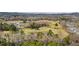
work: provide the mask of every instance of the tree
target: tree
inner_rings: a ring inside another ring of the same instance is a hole
[[[56,26],[58,26],[57,22],[55,25]]]
[[[49,30],[47,34],[47,35],[52,36],[54,33],[53,34],[52,30]]]
[[[9,31],[10,30],[13,31],[17,31],[18,30],[15,25],[11,24],[10,27]]]

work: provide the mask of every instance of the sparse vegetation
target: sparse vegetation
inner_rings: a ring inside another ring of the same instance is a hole
[[[31,17],[27,16],[29,17],[23,16],[25,17],[21,16],[15,15],[17,16],[2,17],[0,17],[0,45],[3,46],[62,46],[77,45],[75,44],[79,45],[79,39],[78,41],[79,37],[79,28],[78,24],[79,20],[76,20],[79,19],[78,16],[77,19],[75,20],[76,21],[72,20],[76,18],[75,16],[74,18],[69,16],[62,15],[54,17],[50,16],[51,17],[47,16],[43,15],[45,16],[37,16],[39,17],[33,16],[34,17],[30,16]]]

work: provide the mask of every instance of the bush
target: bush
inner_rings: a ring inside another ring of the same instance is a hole
[[[13,31],[17,31],[18,30],[15,25],[11,24],[9,30]]]
[[[55,25],[56,26],[58,26],[57,22]]]
[[[37,38],[40,39],[42,39],[44,35],[42,32],[38,32],[37,34]]]
[[[39,23],[33,22],[29,24],[30,25],[26,27],[34,29],[39,29],[41,27],[45,27],[49,25],[47,24],[45,24],[41,23],[43,24]]]
[[[9,30],[13,31],[17,31],[17,30],[16,26],[12,24],[10,25],[6,23],[2,24],[1,22],[0,24],[0,30],[3,31],[9,31]]]
[[[64,43],[65,45],[69,45],[70,43],[70,37],[68,36],[64,38]]]
[[[47,35],[52,36],[54,33],[53,34],[52,30],[49,30],[47,34]]]

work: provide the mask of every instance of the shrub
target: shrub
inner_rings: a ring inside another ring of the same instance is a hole
[[[68,36],[64,38],[64,43],[65,45],[69,45],[70,43],[70,37]]]
[[[17,31],[18,30],[15,25],[11,24],[9,30],[13,31]]]
[[[52,30],[49,30],[47,34],[47,35],[52,36],[54,33],[53,34]]]
[[[58,26],[57,22],[55,25],[56,26]]]
[[[42,39],[44,35],[42,32],[38,32],[37,34],[37,38],[40,39]]]
[[[3,31],[9,31],[9,30],[13,31],[17,31],[17,30],[16,26],[12,24],[10,25],[6,23],[2,24],[1,22],[0,24],[0,30]]]

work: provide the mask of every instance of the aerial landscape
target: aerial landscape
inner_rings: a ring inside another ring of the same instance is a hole
[[[75,12],[76,13],[26,13],[10,12],[0,12],[0,46],[78,46],[79,44],[79,13]]]

